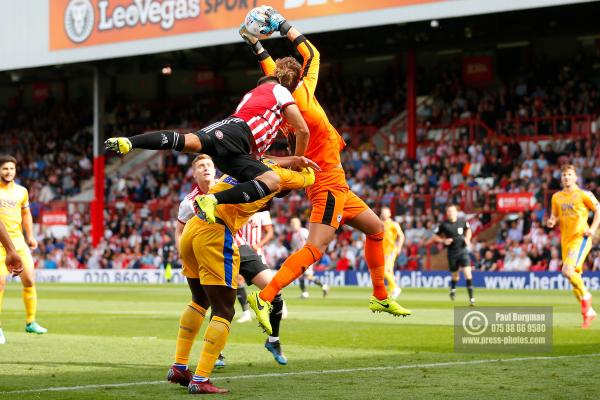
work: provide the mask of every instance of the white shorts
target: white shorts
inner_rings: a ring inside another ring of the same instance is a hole
[[[304,271],[303,275],[307,275],[311,276],[315,274],[314,273],[313,265],[311,265]]]

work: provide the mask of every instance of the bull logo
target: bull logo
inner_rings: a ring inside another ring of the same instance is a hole
[[[75,43],[80,43],[85,41],[92,33],[94,25],[94,10],[90,0],[71,0],[66,8],[64,18],[64,26],[66,34],[71,41]]]

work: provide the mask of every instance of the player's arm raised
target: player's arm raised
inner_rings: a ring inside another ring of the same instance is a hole
[[[262,45],[260,41],[254,36],[249,33],[246,28],[243,22],[239,30],[240,35],[248,45],[250,45],[254,53],[257,57],[261,68],[264,75],[273,75],[276,69],[276,65],[274,61],[267,51]]]
[[[4,248],[6,253],[5,259],[5,263],[10,273],[14,276],[20,274],[23,270],[22,260],[18,254],[4,224],[0,220],[0,242]]]
[[[307,96],[307,104],[313,99],[317,84],[320,65],[320,53],[310,41],[295,28],[290,25],[283,16],[273,9],[271,9],[269,19],[272,29],[279,31],[282,36],[286,36],[294,45],[303,58],[302,78],[304,90]]]

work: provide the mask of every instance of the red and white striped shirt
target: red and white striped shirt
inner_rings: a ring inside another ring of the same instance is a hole
[[[261,157],[272,144],[283,121],[283,117],[282,113],[285,108],[295,102],[290,92],[280,84],[268,82],[260,85],[245,95],[239,104],[233,117],[239,118],[245,121],[249,127],[252,133],[256,147],[256,155]]]
[[[262,211],[253,215],[248,221],[237,233],[235,239],[239,247],[240,243],[250,245],[248,246],[253,246],[259,243],[262,239],[262,227],[265,226],[272,225],[272,222],[269,211]],[[263,254],[262,248],[257,249],[257,254],[262,256]]]
[[[303,248],[307,241],[309,234],[309,230],[306,228],[302,227],[297,231],[293,232],[291,236],[290,244],[292,251],[297,251]]]

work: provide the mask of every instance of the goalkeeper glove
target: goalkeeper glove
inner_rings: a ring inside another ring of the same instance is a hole
[[[255,54],[257,54],[264,49],[263,48],[263,47],[259,40],[256,37],[249,33],[244,23],[243,22],[240,26],[239,31],[240,36],[244,39],[245,42],[251,46]]]
[[[286,36],[288,32],[291,28],[291,26],[282,15],[273,8],[269,6],[265,13],[268,18],[269,25],[271,31],[279,31],[282,36]]]

